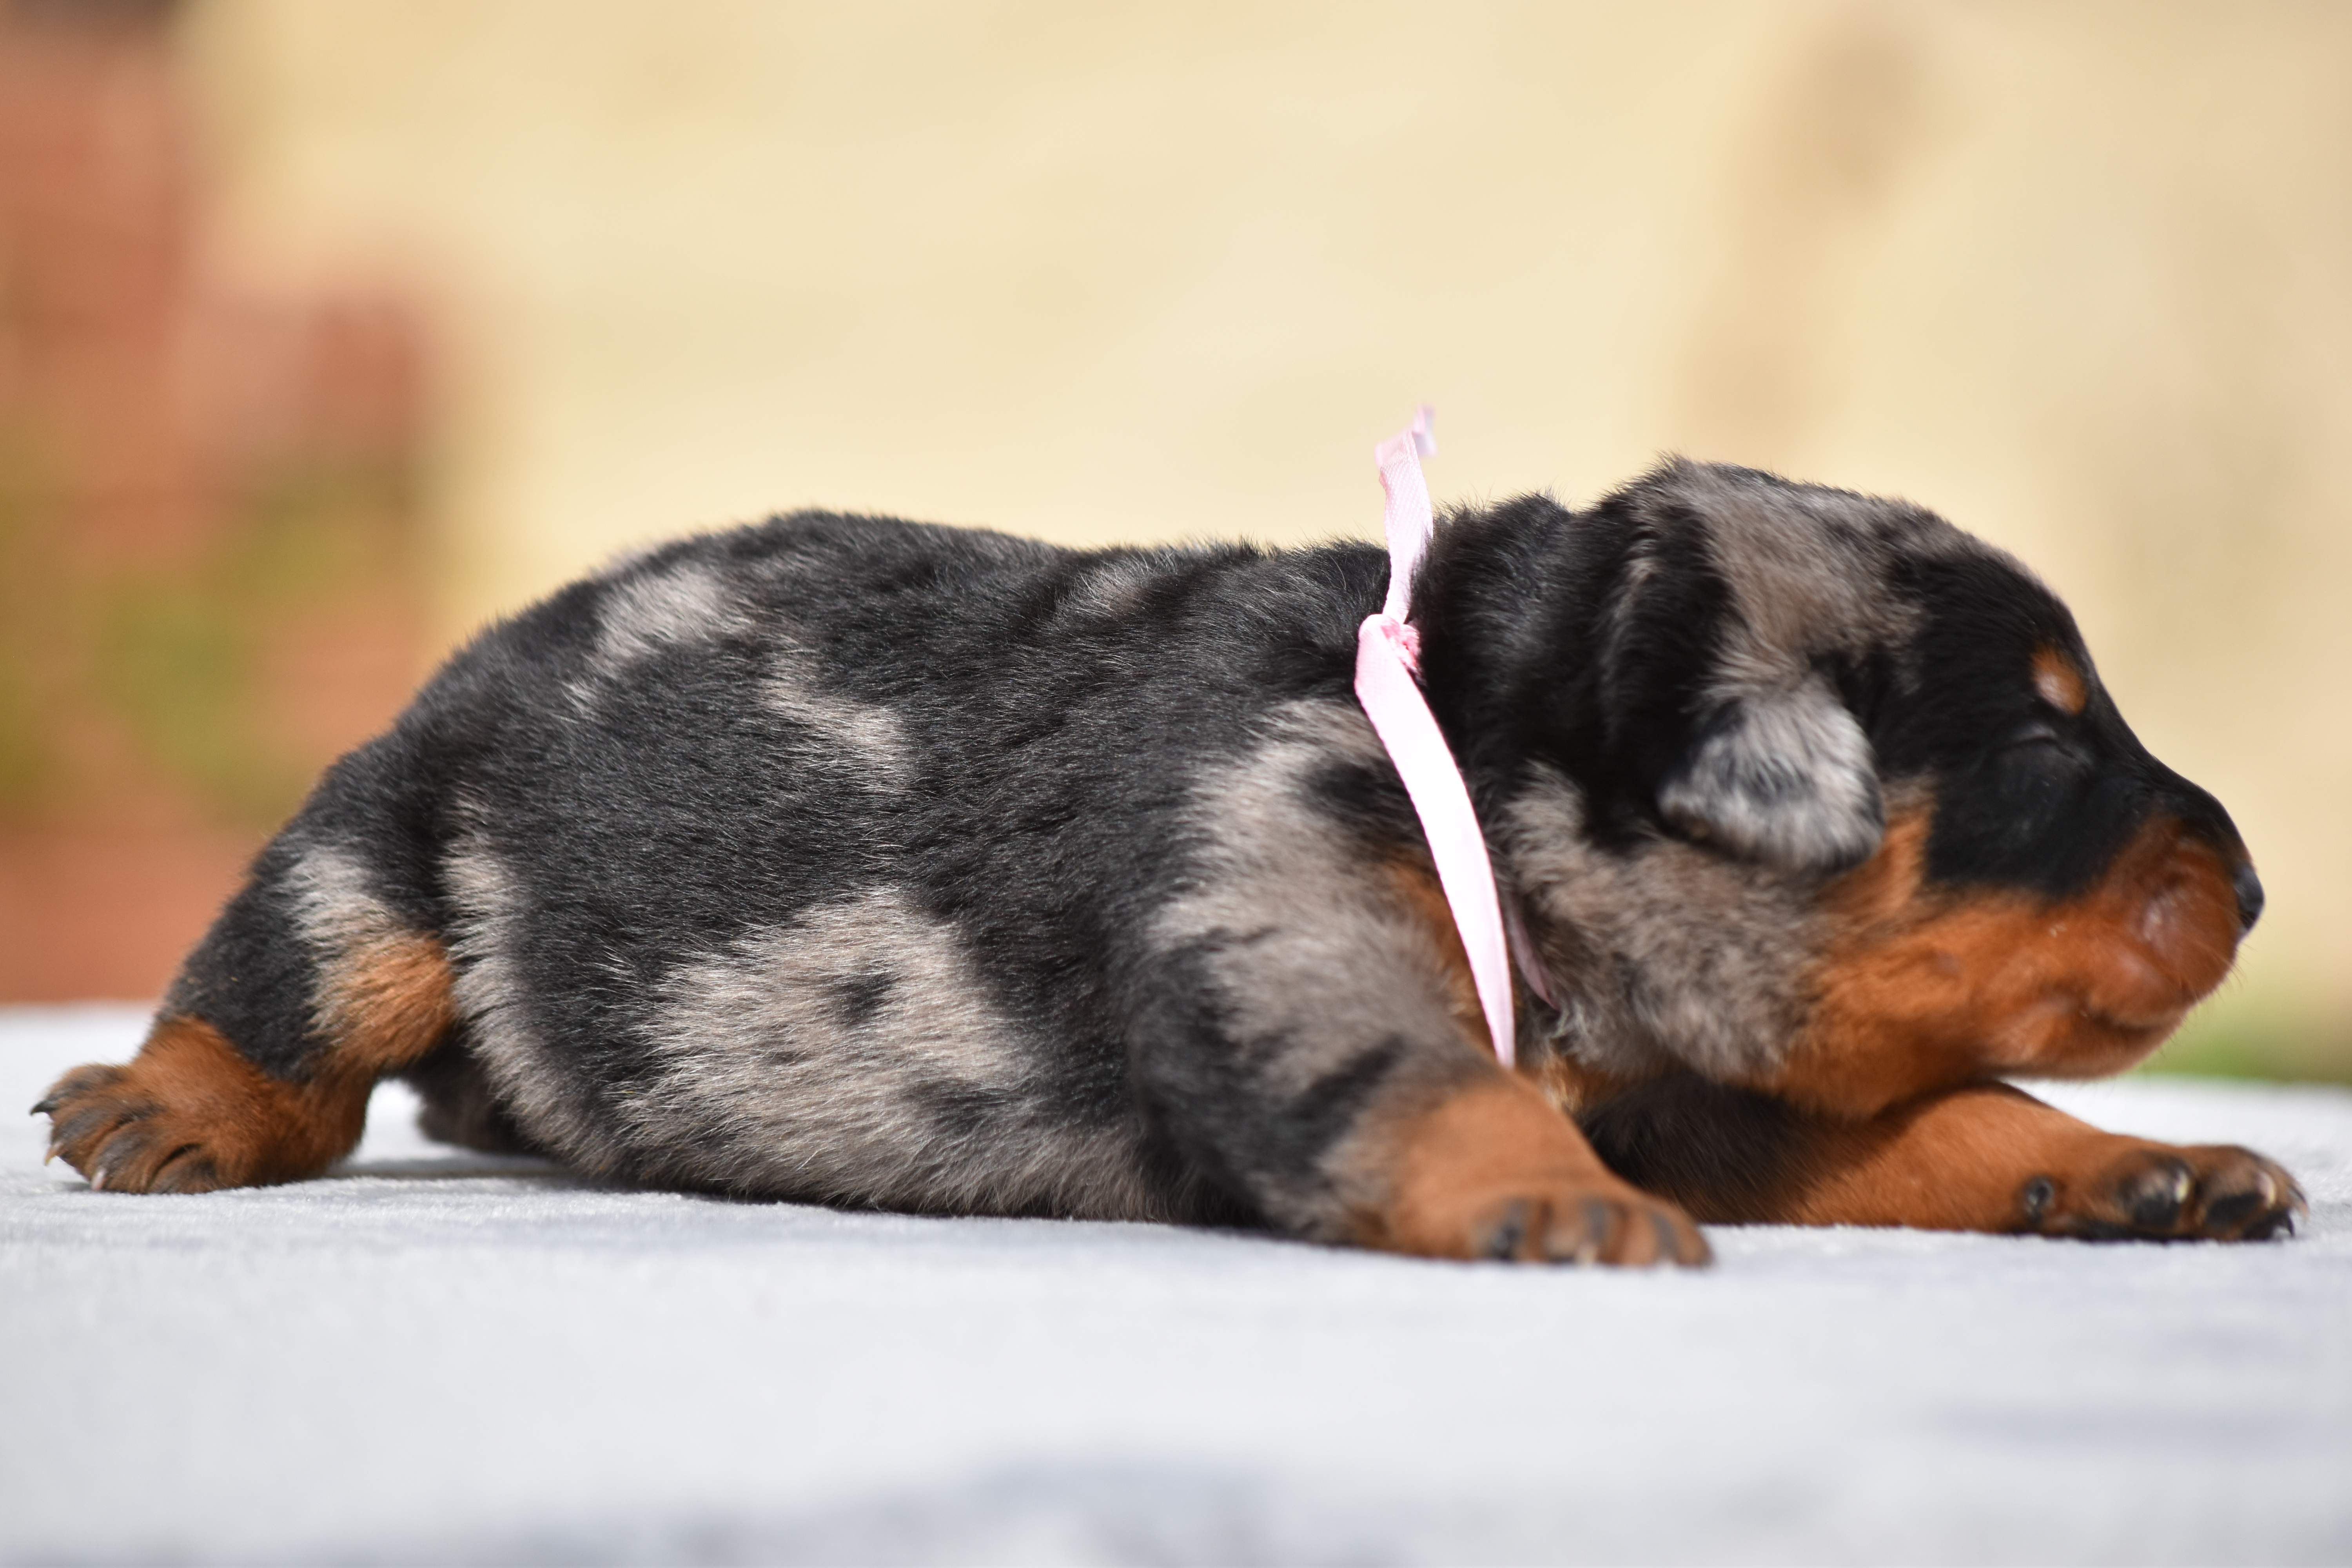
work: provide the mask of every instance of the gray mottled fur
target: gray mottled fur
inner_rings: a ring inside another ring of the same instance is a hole
[[[1637,1079],[1671,1067],[1686,1067],[1716,1079],[1737,1081],[1759,1076],[1779,1061],[1801,1013],[1797,979],[1815,939],[1814,884],[1801,876],[1769,874],[1700,846],[1661,837],[1628,853],[1599,849],[1589,840],[1579,791],[1558,774],[1538,773],[1511,804],[1496,838],[1497,858],[1539,941],[1549,980],[1562,1005],[1555,1026],[1557,1045],[1588,1068]]]
[[[1195,780],[1185,812],[1198,842],[1192,880],[1154,920],[1151,941],[1157,951],[1205,953],[1199,979],[1213,989],[1251,1094],[1272,1105],[1297,1100],[1363,1061],[1368,1050],[1390,1044],[1402,1059],[1391,1072],[1393,1097],[1432,1096],[1478,1068],[1487,1046],[1469,1038],[1452,1008],[1443,938],[1400,896],[1397,871],[1407,867],[1430,875],[1425,851],[1412,846],[1392,861],[1370,853],[1361,834],[1313,799],[1311,780],[1334,766],[1382,770],[1386,756],[1364,713],[1350,703],[1294,703],[1270,715],[1254,749]],[[1260,1199],[1282,1225],[1315,1235],[1348,1213],[1377,1203],[1384,1173],[1367,1161],[1361,1139],[1336,1139],[1307,1180],[1261,1188]]]
[[[1046,1211],[1156,1217],[1134,1173],[1139,1128],[1130,1120],[1097,1128],[1024,1114],[1040,1051],[999,1008],[951,924],[921,915],[898,889],[867,889],[814,909],[790,924],[745,935],[722,952],[679,965],[664,981],[646,1034],[661,1058],[657,1074],[623,1107],[630,1138],[645,1150],[647,1168],[689,1184],[823,1193],[838,1202],[992,1213]],[[680,1123],[702,1130],[691,1143],[675,1139]],[[984,1141],[969,1136],[975,1117],[989,1125]]]
[[[375,889],[374,874],[356,849],[329,842],[314,842],[302,847],[284,881],[296,929],[314,956],[316,966],[310,1004],[312,1026],[322,1034],[335,1034],[344,1026],[340,1005],[374,953],[386,942],[410,931]]]
[[[908,781],[913,757],[900,716],[887,706],[857,701],[825,688],[821,672],[804,646],[781,640],[772,656],[772,674],[761,693],[767,707],[777,715],[814,732],[824,746],[860,767],[870,784],[887,790],[902,789]]]
[[[470,1047],[509,1116],[540,1145],[593,1171],[609,1172],[616,1163],[605,1147],[590,1086],[571,1069],[569,1055],[540,1027],[518,950],[530,914],[524,887],[479,833],[473,833],[455,843],[442,868],[455,915],[450,928],[455,1005],[467,1025]]]
[[[1870,744],[1857,721],[1820,676],[1808,672],[1783,685],[1739,688],[1736,696],[1717,696],[1724,705],[1715,726],[1661,789],[1659,804],[1664,817],[1697,836],[1714,838],[1737,854],[1797,868],[1837,868],[1864,860],[1879,844],[1885,818]]]

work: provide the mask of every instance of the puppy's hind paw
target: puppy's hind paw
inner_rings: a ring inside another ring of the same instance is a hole
[[[53,1119],[47,1159],[59,1157],[85,1176],[93,1191],[145,1192],[199,1192],[235,1184],[222,1181],[200,1128],[152,1094],[131,1068],[93,1064],[78,1068],[59,1079],[33,1109]]]
[[[353,1095],[331,1083],[290,1084],[271,1078],[240,1056],[216,1030],[196,1019],[173,1018],[161,1021],[136,1059],[127,1066],[89,1065],[66,1073],[32,1109],[51,1118],[50,1158],[60,1156],[87,1177],[93,1191],[188,1194],[299,1179],[320,1172],[355,1142],[365,1116],[364,1085]]]

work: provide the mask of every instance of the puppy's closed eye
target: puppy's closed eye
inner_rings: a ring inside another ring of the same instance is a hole
[[[2009,733],[1994,745],[1990,754],[1991,762],[2004,772],[2024,774],[2074,774],[2089,767],[2091,758],[2082,745],[2052,724],[2035,720]]]

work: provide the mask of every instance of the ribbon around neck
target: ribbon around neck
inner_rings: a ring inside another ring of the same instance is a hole
[[[1354,685],[1358,699],[1395,766],[1421,823],[1447,903],[1465,951],[1496,1058],[1507,1068],[1516,1064],[1511,955],[1492,863],[1461,773],[1419,686],[1420,637],[1409,618],[1412,585],[1433,531],[1433,510],[1420,460],[1434,453],[1433,410],[1423,405],[1408,428],[1375,447],[1375,459],[1386,498],[1384,523],[1391,569],[1383,607],[1360,626]]]

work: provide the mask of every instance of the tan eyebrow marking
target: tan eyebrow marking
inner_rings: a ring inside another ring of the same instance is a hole
[[[2046,644],[2035,651],[2032,663],[2034,690],[2046,701],[2070,715],[2079,715],[2086,705],[2089,693],[2087,680],[2079,667],[2064,652]]]

